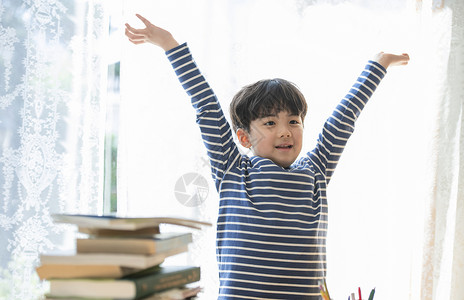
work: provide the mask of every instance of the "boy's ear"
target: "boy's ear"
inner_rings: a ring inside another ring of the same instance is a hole
[[[252,146],[251,144],[249,135],[244,129],[240,128],[239,128],[236,133],[238,140],[241,145],[246,148],[250,148]]]

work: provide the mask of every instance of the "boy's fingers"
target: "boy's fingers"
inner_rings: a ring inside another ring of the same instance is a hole
[[[140,15],[138,14],[135,15],[147,26],[151,25],[151,23],[146,19]]]
[[[130,42],[136,45],[140,44],[145,43],[145,41],[135,40],[129,39]]]
[[[125,27],[126,25],[126,31],[129,30],[129,31],[134,33],[137,34],[142,33],[143,31],[143,29],[136,29],[132,27],[128,24],[126,22]]]
[[[144,40],[145,38],[145,36],[144,35],[140,35],[134,34],[131,32],[126,28],[125,33],[125,35],[131,39],[132,40]]]

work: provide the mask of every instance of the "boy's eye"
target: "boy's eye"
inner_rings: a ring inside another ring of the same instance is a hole
[[[264,123],[264,125],[269,126],[275,125],[275,122],[273,121],[268,121]]]
[[[292,120],[291,119],[290,124],[299,124],[301,123],[297,120]]]

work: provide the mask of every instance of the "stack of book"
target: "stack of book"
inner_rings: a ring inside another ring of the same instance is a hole
[[[133,218],[110,216],[55,214],[53,218],[56,223],[67,223],[77,225],[79,232],[86,234],[86,238],[76,238],[76,250],[71,253],[49,253],[40,255],[40,265],[36,270],[40,278],[50,282],[50,290],[45,299],[185,299],[194,296],[200,292],[201,288],[193,285],[200,280],[200,268],[195,266],[169,266],[162,263],[168,257],[188,251],[188,246],[192,241],[192,232],[185,232],[165,233],[160,232],[160,224],[172,224],[199,229],[203,226],[210,226],[210,223],[180,218],[162,218],[158,217],[142,218]]]

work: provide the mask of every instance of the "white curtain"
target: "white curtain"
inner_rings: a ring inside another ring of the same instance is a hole
[[[334,299],[344,299],[359,286],[367,293],[375,286],[378,299],[462,299],[463,263],[462,233],[463,201],[462,181],[463,159],[462,119],[463,103],[463,9],[460,1],[419,1],[409,0],[387,1],[259,1],[139,1],[126,1],[123,10],[124,20],[136,27],[143,26],[133,15],[140,12],[155,24],[170,30],[180,42],[188,42],[197,62],[218,96],[225,112],[234,93],[244,85],[263,78],[282,77],[293,81],[302,89],[309,102],[309,112],[305,124],[306,150],[311,149],[323,122],[350,86],[367,60],[379,51],[408,52],[412,60],[407,67],[392,68],[362,115],[329,187],[328,285]],[[161,50],[151,45],[135,46],[125,42],[123,46],[121,74],[122,101],[120,159],[120,210],[138,213],[177,213],[199,217],[215,223],[218,197],[211,180],[206,156],[189,102]],[[213,230],[198,234],[199,241],[189,259],[202,265],[206,299],[214,299],[217,287]],[[205,202],[194,208],[184,206],[175,199],[176,182],[184,175],[192,172],[202,175],[209,182],[209,193]]]
[[[425,229],[424,252],[422,264],[421,289],[421,299],[464,299],[464,231],[464,52],[464,3],[460,1],[435,1],[430,17],[430,25],[428,29],[430,50],[433,58],[430,62],[430,68],[438,72],[431,73],[427,85],[433,113],[430,120],[432,127],[429,153],[430,159],[430,166],[427,181],[427,206],[425,222]]]
[[[102,208],[102,166],[104,115],[102,96],[106,91],[106,76],[107,68],[103,59],[107,22],[103,3],[99,1],[83,1],[1,0],[0,5],[0,215],[0,299],[36,299],[47,289],[36,277],[34,267],[39,263],[38,256],[41,252],[73,247],[72,240],[63,227],[54,226],[49,214],[59,212],[97,213]]]

